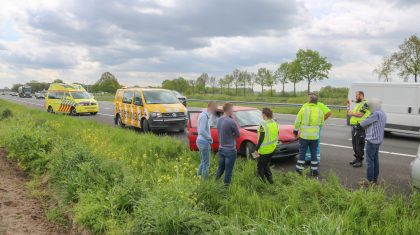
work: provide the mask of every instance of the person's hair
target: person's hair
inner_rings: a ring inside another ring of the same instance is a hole
[[[231,103],[225,103],[223,106],[223,111],[226,112],[233,107],[233,104]]]
[[[359,93],[358,94],[363,96],[364,97],[365,96],[363,91],[358,91],[355,93]]]
[[[309,102],[312,103],[316,104],[318,101],[318,97],[315,95],[309,95]]]
[[[263,107],[262,112],[267,118],[272,119],[273,117],[273,113],[271,109],[269,108],[264,108]]]
[[[214,101],[209,101],[208,104],[207,108],[208,107],[209,107],[213,105],[216,105],[216,102]]]

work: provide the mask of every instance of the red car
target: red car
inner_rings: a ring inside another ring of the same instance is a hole
[[[261,111],[255,108],[248,107],[234,106],[234,113],[232,117],[239,127],[240,137],[236,139],[237,145],[236,146],[238,153],[250,158],[256,147],[258,136],[257,132],[259,124],[263,121]],[[273,157],[274,158],[292,157],[297,155],[299,151],[299,144],[298,140],[293,133],[294,127],[291,125],[279,125],[279,143]],[[198,151],[198,148],[196,144],[197,134],[197,126],[198,116],[203,111],[189,111],[189,120],[187,125],[188,131],[190,149],[194,151]],[[211,133],[213,140],[211,147],[213,151],[218,151],[219,146],[218,133],[216,126],[218,117],[223,116],[223,112],[220,107],[214,116],[212,116],[210,121]]]

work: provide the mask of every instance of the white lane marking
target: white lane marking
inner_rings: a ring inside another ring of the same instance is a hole
[[[415,155],[400,153],[385,151],[379,151],[379,153],[393,155],[408,157],[415,158],[418,156]],[[352,147],[348,146],[338,145],[325,143],[321,143],[321,145],[323,145],[333,147],[343,148],[348,149],[352,149]]]
[[[351,141],[352,141],[352,138],[350,138],[346,140]]]
[[[101,113],[96,113],[99,115],[107,116],[112,117],[114,117],[114,115]]]

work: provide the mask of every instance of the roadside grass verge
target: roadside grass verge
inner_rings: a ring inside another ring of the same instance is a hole
[[[233,182],[229,188],[225,188],[221,182],[203,181],[194,176],[199,162],[197,153],[189,151],[185,144],[170,137],[147,134],[106,126],[95,122],[62,115],[53,115],[0,100],[0,113],[9,108],[12,114],[0,121],[0,145],[7,147],[10,159],[14,160],[33,177],[34,185],[44,185],[47,196],[56,200],[47,213],[50,219],[57,220],[64,216],[95,234],[417,234],[420,229],[420,195],[415,192],[408,197],[400,195],[387,196],[383,188],[379,187],[362,190],[350,191],[341,186],[337,177],[332,174],[325,180],[319,181],[292,173],[275,174],[275,185],[265,185],[256,176],[255,162],[239,159],[235,167]],[[215,173],[217,157],[212,157],[211,172]]]

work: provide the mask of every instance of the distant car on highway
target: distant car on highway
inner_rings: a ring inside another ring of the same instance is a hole
[[[172,91],[179,101],[186,107],[187,107],[187,98],[177,91],[173,90]]]
[[[36,92],[34,95],[36,99],[45,99],[45,93],[43,92]]]
[[[386,133],[392,132],[396,132],[414,134],[420,135],[420,84],[416,83],[407,83],[371,82],[369,83],[353,83],[349,90],[347,105],[348,105],[348,109],[352,110],[356,104],[353,100],[355,96],[355,91],[363,91],[366,99],[368,101],[373,98],[379,98],[382,102],[382,109],[387,115],[387,122],[385,130]],[[393,94],[400,94],[398,95],[391,95]]]
[[[410,167],[411,165],[411,178],[413,186],[420,188],[420,146],[417,155],[417,157],[412,161]]]
[[[257,144],[258,135],[257,133],[259,125],[263,120],[261,111],[255,108],[248,107],[234,106],[234,113],[232,117],[239,127],[239,130],[241,135],[237,140],[237,151],[248,158],[252,158],[251,154],[254,152]],[[291,125],[283,125],[279,124],[279,130],[280,130],[278,138],[279,143],[275,152],[273,158],[293,157],[297,155],[299,151],[299,141],[295,137],[293,133],[294,127]],[[188,128],[189,142],[190,149],[194,151],[198,151],[198,148],[196,144],[197,134],[197,125],[198,117],[201,111],[189,111],[189,121],[187,127]],[[224,114],[220,107],[215,114],[217,115],[212,115],[210,122],[211,131],[211,135],[213,139],[213,143],[211,147],[213,151],[218,151],[219,145],[218,136],[218,132],[216,127],[217,119]]]
[[[18,96],[18,93],[16,92],[10,92],[9,95],[12,96]]]

